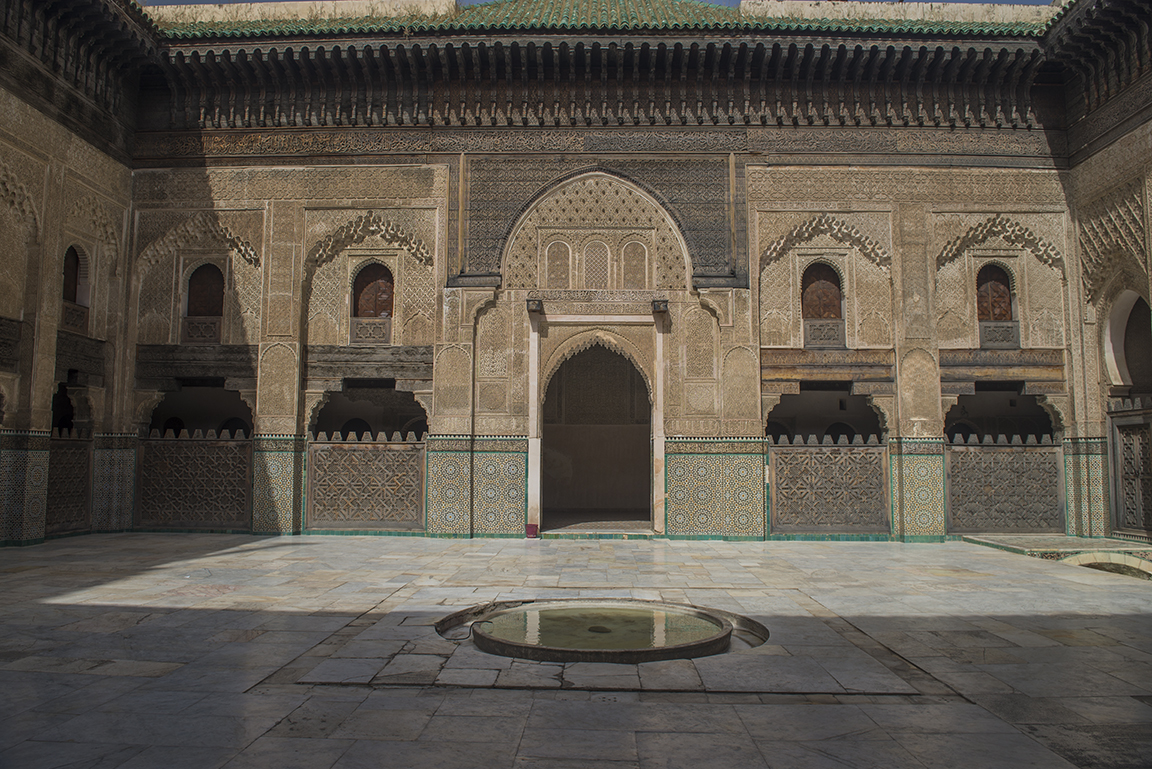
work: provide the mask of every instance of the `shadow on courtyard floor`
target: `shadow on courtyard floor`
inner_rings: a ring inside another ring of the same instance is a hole
[[[289,766],[552,766],[571,760],[621,767],[716,763],[726,766],[930,766],[1145,767],[1152,764],[1152,631],[1148,583],[969,546],[905,546],[889,543],[718,543],[454,541],[413,538],[258,538],[237,536],[132,534],[74,538],[5,554],[0,583],[0,766]],[[707,658],[635,665],[551,664],[498,658],[436,635],[432,623],[463,606],[501,598],[633,595],[742,612],[768,625],[773,635],[763,647]]]

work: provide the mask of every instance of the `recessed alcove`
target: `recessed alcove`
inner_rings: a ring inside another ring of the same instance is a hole
[[[236,391],[214,386],[185,386],[178,390],[167,393],[162,401],[154,409],[148,431],[157,430],[163,435],[170,429],[177,438],[183,429],[192,434],[199,430],[206,434],[210,430],[218,432],[227,429],[233,436],[237,430],[242,430],[246,436],[252,436],[252,411]]]
[[[781,396],[780,402],[768,415],[765,434],[778,442],[782,437],[813,436],[821,442],[826,436],[834,443],[844,436],[850,444],[858,435],[866,442],[874,434],[879,441],[885,429],[865,395],[851,395],[851,382],[801,382],[799,394]]]
[[[362,439],[366,431],[374,437],[384,432],[389,437],[398,432],[403,436],[412,431],[419,440],[428,430],[426,414],[411,392],[397,391],[392,380],[372,380],[362,381],[348,380],[342,392],[332,393],[315,417],[309,430],[315,434],[324,433],[329,436],[339,433],[345,436],[350,432],[355,432],[358,439]]]
[[[989,435],[995,442],[1001,434],[1011,441],[1011,436],[1019,436],[1023,441],[1032,435],[1039,443],[1044,436],[1053,437],[1053,423],[1048,413],[1039,403],[1035,396],[1021,394],[1022,384],[1010,382],[977,383],[975,394],[959,396],[956,404],[945,415],[945,435],[954,442],[959,438],[966,442],[973,437],[979,442]]]

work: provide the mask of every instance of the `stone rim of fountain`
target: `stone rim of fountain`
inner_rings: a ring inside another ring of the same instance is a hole
[[[487,653],[501,656],[547,662],[603,662],[630,664],[677,659],[689,659],[720,654],[730,651],[731,639],[734,633],[751,647],[762,644],[769,639],[769,630],[762,624],[744,616],[721,610],[671,602],[626,598],[586,598],[529,599],[491,602],[472,606],[444,617],[434,625],[437,632],[446,639],[460,641],[466,638],[447,635],[454,629],[466,625],[477,648]],[[655,611],[665,610],[699,617],[717,625],[719,631],[712,636],[691,642],[641,649],[584,649],[521,643],[489,634],[480,626],[485,619],[526,606],[551,606],[564,604],[615,607],[641,607]]]

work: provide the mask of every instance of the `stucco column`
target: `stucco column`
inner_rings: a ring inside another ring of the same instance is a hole
[[[666,469],[664,412],[665,384],[665,345],[668,319],[666,313],[655,315],[655,358],[653,378],[652,440],[652,520],[654,533],[660,535],[666,532]]]
[[[928,207],[921,204],[899,204],[894,212],[897,282],[896,317],[903,319],[902,331],[897,342],[897,385],[896,418],[889,423],[890,483],[893,535],[907,541],[940,541],[946,536],[945,493],[945,461],[937,344],[934,334],[932,297],[934,276],[928,251]]]
[[[533,526],[538,534],[541,521],[541,471],[541,446],[542,432],[540,407],[539,356],[540,343],[539,326],[539,312],[529,312],[530,328],[528,374],[528,428],[527,493],[527,523],[530,532]]]
[[[254,420],[252,526],[256,533],[292,533],[303,528],[305,439],[299,418],[300,372],[302,346],[299,338],[304,238],[304,209],[297,201],[273,202],[268,215],[270,234],[264,260],[265,307],[263,311]]]

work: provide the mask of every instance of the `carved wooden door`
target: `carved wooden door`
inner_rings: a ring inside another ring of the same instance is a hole
[[[982,268],[977,279],[977,298],[978,320],[983,321],[1009,322],[1013,320],[1011,291],[1009,278],[1005,271],[992,265]]]
[[[1152,531],[1152,425],[1145,423],[1118,426],[1120,462],[1119,495],[1119,526],[1124,529]]]
[[[354,286],[355,307],[354,311],[355,317],[368,318],[387,318],[392,316],[394,286],[392,276],[388,268],[382,265],[374,264],[366,267],[358,273]]]

